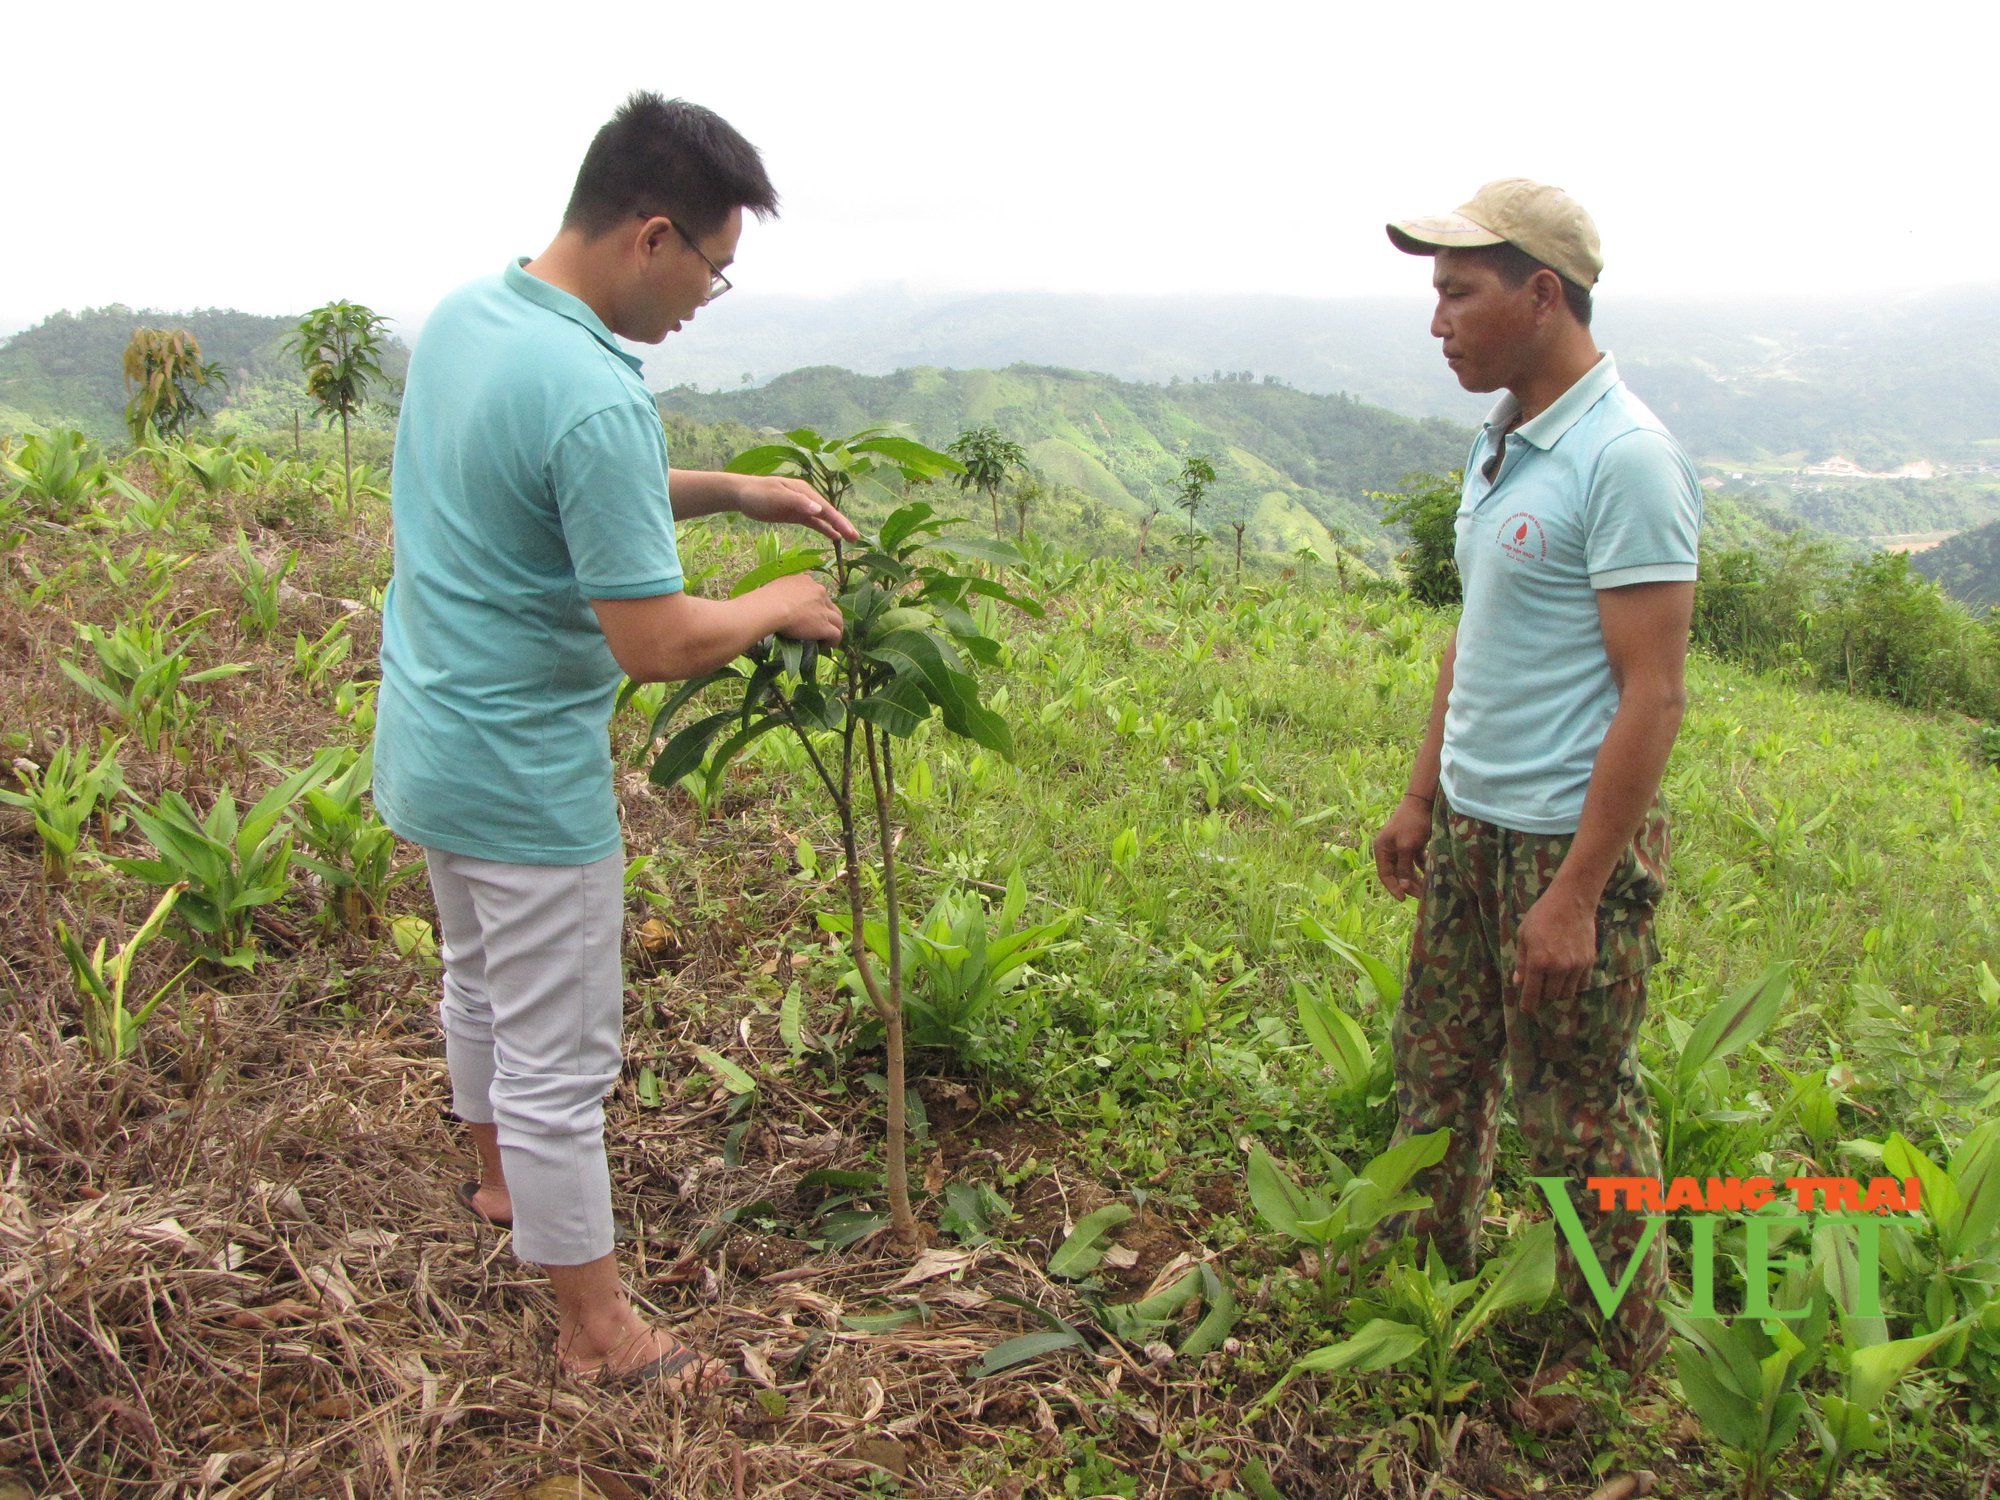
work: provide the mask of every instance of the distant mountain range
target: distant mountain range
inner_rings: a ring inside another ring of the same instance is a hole
[[[1144,298],[1010,293],[953,297],[878,291],[825,300],[740,294],[703,311],[688,330],[644,355],[654,385],[731,389],[794,369],[829,364],[875,375],[917,365],[990,369],[1025,361],[1160,383],[1248,371],[1318,393],[1345,392],[1400,413],[1476,423],[1489,403],[1458,388],[1428,333],[1428,300],[1237,297]],[[1626,302],[1613,289],[1600,294],[1596,332],[1632,386],[1698,458],[1716,463],[1820,462],[1840,454],[1873,471],[1921,459],[1946,464],[2000,459],[2000,286],[1859,301]]]

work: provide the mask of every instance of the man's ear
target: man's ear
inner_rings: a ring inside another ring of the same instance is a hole
[[[1538,321],[1553,314],[1566,305],[1566,299],[1559,274],[1550,268],[1543,267],[1536,270],[1532,275],[1529,283],[1533,293],[1535,313]]]

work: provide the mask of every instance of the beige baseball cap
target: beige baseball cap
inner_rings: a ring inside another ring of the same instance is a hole
[[[1391,222],[1385,227],[1396,248],[1413,255],[1430,255],[1440,248],[1468,248],[1510,243],[1582,288],[1592,288],[1601,274],[1603,263],[1598,232],[1589,215],[1561,189],[1519,177],[1489,182],[1453,213]]]

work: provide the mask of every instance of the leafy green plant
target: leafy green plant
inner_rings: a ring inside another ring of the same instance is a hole
[[[1370,496],[1381,502],[1384,523],[1404,529],[1410,544],[1398,557],[1406,586],[1414,599],[1433,608],[1446,608],[1460,603],[1462,587],[1455,555],[1456,541],[1455,520],[1461,499],[1462,475],[1456,471],[1446,475],[1419,473],[1403,476],[1400,492]]]
[[[126,1002],[132,966],[141,949],[157,934],[176,904],[182,888],[172,885],[161,895],[149,915],[109,962],[105,961],[108,939],[100,939],[93,950],[86,951],[61,920],[57,924],[57,938],[69,964],[80,1005],[86,1040],[94,1055],[102,1062],[120,1061],[137,1050],[140,1031],[161,1002],[193,965],[193,959],[134,1010]]]
[[[1897,1131],[1880,1149],[1883,1169],[1899,1177],[1918,1179],[1923,1226],[1900,1267],[1907,1280],[1922,1288],[1922,1329],[1929,1332],[1957,1322],[1960,1331],[1945,1359],[1954,1364],[1962,1355],[1970,1327],[1960,1316],[1978,1314],[2000,1297],[2000,1119],[1988,1119],[1966,1135],[1947,1163],[1941,1166]]]
[[[228,378],[218,362],[204,360],[199,340],[190,329],[135,329],[123,357],[124,380],[132,393],[125,414],[135,444],[143,443],[150,429],[170,441],[203,419],[203,392],[228,385]]]
[[[1649,1048],[1643,1054],[1642,1071],[1662,1127],[1662,1164],[1668,1176],[1685,1174],[1684,1148],[1689,1132],[1704,1132],[1768,1118],[1768,1111],[1729,1104],[1734,1089],[1727,1060],[1753,1043],[1776,1021],[1791,993],[1791,962],[1781,959],[1768,965],[1754,981],[1724,995],[1693,1025],[1670,1014],[1666,1019],[1667,1045],[1656,1052]]]
[[[1336,1101],[1352,1104],[1371,1103],[1386,1095],[1393,1073],[1387,1048],[1378,1052],[1360,1025],[1321,988],[1295,979],[1290,989],[1303,1034],[1334,1076]]]
[[[1931,1353],[1969,1328],[1970,1318],[1916,1337],[1856,1345],[1857,1324],[1851,1320],[1842,1325],[1849,1347],[1834,1356],[1845,1364],[1840,1393],[1822,1395],[1806,1407],[1805,1419],[1821,1448],[1819,1500],[1831,1500],[1835,1483],[1844,1468],[1858,1455],[1883,1451],[1892,1419],[1880,1409],[1890,1392]]]
[[[156,534],[166,532],[174,525],[187,492],[185,481],[177,480],[163,486],[155,493],[137,486],[125,486],[125,503],[108,520],[114,528],[121,531],[141,531]]]
[[[285,579],[297,564],[298,554],[295,550],[273,564],[265,564],[250,546],[246,536],[240,529],[236,536],[235,549],[239,563],[229,570],[242,591],[244,604],[240,619],[245,632],[255,637],[269,637],[277,632],[282,588]]]
[[[401,876],[394,871],[395,835],[363,801],[372,781],[372,746],[359,751],[331,751],[318,762],[326,779],[320,784],[304,786],[300,801],[299,837],[311,854],[300,854],[298,862],[318,874],[330,891],[329,909],[339,925],[352,933],[373,931],[392,887]],[[420,865],[412,864],[403,874],[413,873]]]
[[[1024,468],[1027,454],[1021,445],[1005,437],[995,426],[981,426],[961,432],[948,446],[948,451],[963,467],[956,481],[962,491],[977,490],[987,496],[992,508],[994,534],[999,536],[1001,529],[999,494],[1010,472]]]
[[[349,634],[350,616],[341,616],[317,637],[310,639],[301,631],[295,635],[293,666],[293,674],[309,688],[324,688],[352,652],[353,642]]]
[[[346,489],[346,507],[351,513],[356,480],[351,451],[350,422],[366,401],[370,387],[382,384],[385,378],[379,364],[388,321],[365,306],[338,299],[306,313],[287,344],[298,357],[306,379],[307,390],[330,425],[337,420],[342,434],[342,468]]]
[[[1477,1381],[1454,1381],[1456,1359],[1468,1343],[1500,1315],[1517,1307],[1538,1308],[1553,1291],[1555,1280],[1555,1225],[1544,1219],[1525,1229],[1506,1253],[1468,1279],[1455,1280],[1433,1244],[1423,1265],[1391,1263],[1375,1296],[1356,1300],[1350,1315],[1360,1325],[1350,1337],[1300,1358],[1258,1406],[1266,1406],[1291,1380],[1304,1373],[1349,1373],[1381,1370],[1421,1357],[1432,1425],[1429,1433],[1435,1450],[1446,1406],[1467,1396]]]
[[[1808,1408],[1799,1382],[1819,1361],[1827,1333],[1828,1312],[1825,1300],[1814,1298],[1800,1318],[1696,1319],[1671,1306],[1664,1309],[1675,1330],[1676,1369],[1683,1394],[1728,1459],[1742,1474],[1739,1500],[1770,1500],[1776,1465],[1795,1440]]]
[[[117,754],[120,742],[112,742],[93,765],[88,756],[65,743],[50,753],[47,765],[39,767],[25,758],[15,760],[14,769],[24,789],[19,792],[0,790],[0,802],[30,812],[43,843],[44,870],[51,883],[62,884],[70,878],[83,827],[95,810],[123,785]]]
[[[940,560],[963,555],[1006,565],[1019,557],[1011,544],[944,537],[947,523],[925,502],[900,505],[859,549],[835,547],[833,592],[847,624],[843,642],[824,653],[805,641],[776,641],[743,671],[734,664],[684,684],[666,703],[653,725],[655,737],[669,730],[680,709],[710,688],[726,684],[737,696],[729,708],[699,718],[671,735],[651,769],[654,782],[670,786],[704,761],[722,766],[768,732],[788,728],[805,751],[814,775],[832,800],[841,829],[849,907],[851,958],[885,1035],[887,1094],[886,1180],[895,1238],[906,1249],[918,1242],[907,1177],[902,888],[896,858],[896,756],[893,746],[936,717],[949,733],[1011,758],[1012,738],[1004,718],[981,702],[972,666],[997,662],[1000,647],[967,608],[980,595],[1040,612],[990,580],[951,572]],[[875,428],[834,440],[801,428],[733,460],[734,473],[796,472],[838,508],[858,485],[885,471],[913,483],[961,470],[948,456]],[[860,849],[862,829],[872,822],[888,958],[880,966],[866,941],[869,904]],[[807,550],[784,555],[746,574],[737,592],[819,565],[824,554]]]
[[[1027,966],[1058,950],[1072,923],[1067,914],[1045,923],[1021,925],[1028,894],[1018,866],[1011,876],[997,919],[975,892],[947,889],[920,922],[906,929],[903,947],[906,974],[915,981],[904,997],[909,1046],[944,1048],[969,1065],[1018,1067],[1035,1028],[1018,1006],[1005,1017],[1015,1023],[1009,1036],[1001,1012],[1030,971]],[[888,933],[884,923],[870,922],[865,933],[868,949],[882,965],[889,961]],[[821,929],[852,938],[852,917],[846,913],[821,913],[818,918]],[[849,972],[848,984],[865,999],[858,970]]]
[[[182,685],[213,681],[251,670],[247,665],[230,663],[190,673],[186,651],[209,615],[205,613],[176,627],[144,616],[121,621],[108,631],[90,621],[77,624],[78,636],[93,649],[100,672],[92,673],[65,658],[58,664],[71,681],[111,709],[120,721],[136,732],[147,749],[159,750],[163,731],[183,722],[191,708]]]
[[[1370,1235],[1395,1215],[1430,1206],[1430,1197],[1409,1190],[1413,1177],[1441,1160],[1449,1144],[1449,1129],[1408,1136],[1368,1162],[1358,1173],[1350,1169],[1338,1156],[1324,1152],[1330,1192],[1304,1191],[1261,1146],[1250,1152],[1247,1183],[1254,1207],[1267,1223],[1294,1241],[1315,1249],[1319,1263],[1319,1288],[1322,1304],[1330,1307],[1340,1289],[1344,1261],[1349,1291],[1359,1288]]]
[[[95,453],[83,432],[67,428],[53,428],[46,432],[26,435],[18,448],[0,455],[0,479],[5,481],[9,497],[30,512],[59,522],[68,522],[100,496],[110,491],[130,497],[137,492],[119,476],[114,475]]]
[[[1202,500],[1218,478],[1213,463],[1207,455],[1198,453],[1185,456],[1172,486],[1176,506],[1187,513],[1187,530],[1178,540],[1185,550],[1191,563],[1196,550],[1207,541],[1206,535],[1197,531],[1197,513]]]
[[[241,816],[231,791],[222,789],[204,817],[177,791],[168,789],[155,807],[134,806],[131,817],[158,853],[158,859],[112,858],[111,865],[149,884],[185,888],[174,914],[201,956],[223,965],[249,969],[257,957],[250,927],[255,909],[279,900],[289,889],[294,837],[288,814],[307,788],[321,782],[333,765],[324,754],[314,764],[282,779]]]

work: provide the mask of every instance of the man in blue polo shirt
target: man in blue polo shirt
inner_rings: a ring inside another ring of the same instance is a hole
[[[458,1195],[476,1217],[513,1228],[515,1253],[547,1270],[558,1306],[557,1354],[567,1372],[598,1381],[650,1376],[679,1392],[711,1386],[723,1371],[637,1315],[616,1271],[602,1100],[621,1070],[623,857],[607,730],[619,682],[687,679],[727,663],[769,633],[836,643],[843,619],[820,583],[802,574],[720,602],[685,593],[674,521],[728,510],[853,541],[856,529],[799,480],[671,470],[660,416],[633,357],[614,336],[656,344],[724,291],[746,209],[768,218],[778,201],[754,147],[707,109],[636,93],[590,144],[558,236],[542,254],[454,292],[431,314],[412,357],[397,435],[393,478],[394,574],[385,602],[375,760],[375,801],[387,824],[424,849],[440,921],[444,982],[441,1008],[455,1112],[467,1122],[482,1170]]]
[[[1455,537],[1465,608],[1443,656],[1430,718],[1405,795],[1374,844],[1379,876],[1392,895],[1421,897],[1404,997],[1393,1026],[1400,1136],[1450,1128],[1448,1155],[1420,1184],[1434,1203],[1402,1226],[1470,1269],[1492,1172],[1501,1090],[1511,1072],[1517,1119],[1538,1175],[1567,1176],[1601,1266],[1616,1285],[1645,1228],[1640,1215],[1598,1213],[1588,1176],[1657,1177],[1661,1168],[1635,1052],[1669,843],[1659,786],[1684,711],[1684,660],[1695,587],[1701,494],[1691,463],[1658,421],[1627,389],[1590,334],[1590,292],[1602,268],[1597,229],[1561,190],[1513,178],[1489,184],[1455,213],[1388,225],[1397,248],[1433,258],[1437,303],[1431,331],[1466,390],[1501,393],[1468,454]],[[1664,1352],[1665,1251],[1657,1237],[1601,1337],[1611,1358],[1637,1376]],[[1595,1320],[1596,1304],[1565,1241],[1558,1254],[1562,1285],[1580,1321]],[[1558,1370],[1588,1352],[1579,1343]]]

